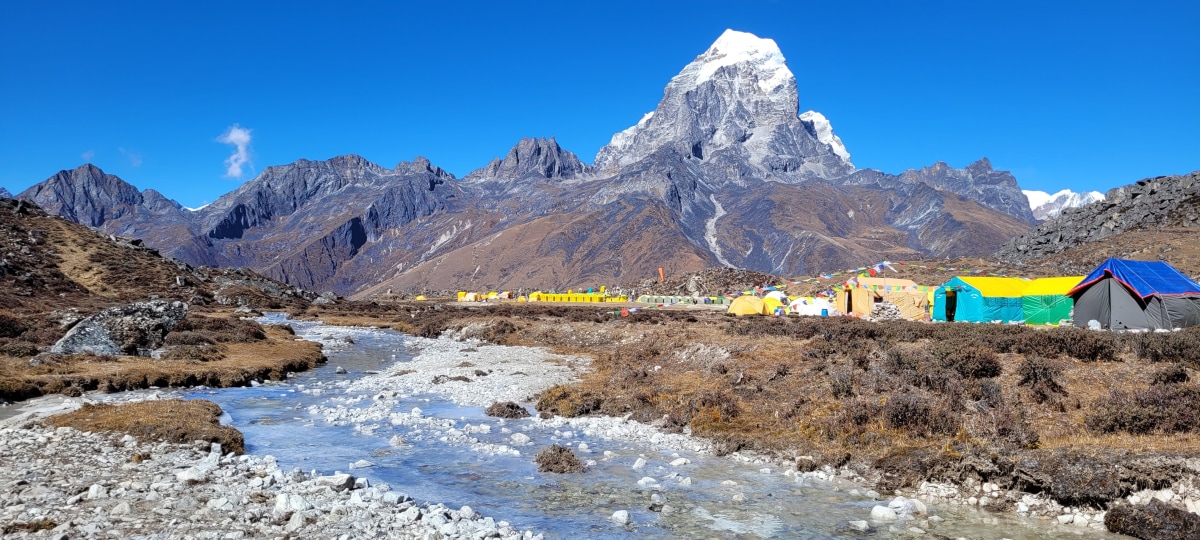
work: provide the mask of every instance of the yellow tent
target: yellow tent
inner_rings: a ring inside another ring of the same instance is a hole
[[[925,318],[929,304],[928,292],[916,290],[918,285],[913,280],[894,278],[868,277],[856,277],[857,286],[837,292],[836,305],[838,310],[848,314],[852,313],[861,316],[868,316],[876,303],[887,302],[896,305],[905,319],[920,320]]]
[[[783,302],[780,301],[778,297],[770,296],[762,299],[763,306],[762,315],[774,315],[776,308],[783,308],[785,314],[787,309]]]
[[[415,301],[423,301],[428,299],[423,295],[419,295],[414,298]]]
[[[762,299],[748,295],[743,295],[733,300],[727,312],[737,316],[752,315],[759,315],[763,314],[764,304]]]

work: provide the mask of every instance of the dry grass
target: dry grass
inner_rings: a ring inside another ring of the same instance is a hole
[[[243,434],[233,427],[220,425],[219,421],[222,411],[215,403],[204,400],[185,400],[174,399],[143,401],[117,405],[107,404],[87,404],[75,411],[47,418],[45,422],[56,427],[71,427],[82,431],[99,432],[114,432],[132,435],[142,441],[159,441],[177,443],[189,443],[199,440],[220,443],[223,451],[241,454],[245,451]]]
[[[33,367],[26,358],[0,357],[0,399],[17,400],[48,394],[101,390],[109,392],[156,387],[186,387],[202,385],[217,387],[244,386],[255,380],[282,380],[287,373],[311,369],[325,360],[318,343],[297,340],[286,328],[267,326],[264,340],[222,344],[222,358],[204,361],[192,358],[158,359],[139,357],[107,357],[88,355],[77,355],[62,357]]]
[[[398,305],[349,305],[309,312],[328,321],[331,314],[404,327],[428,336],[465,327],[473,336],[501,344],[540,345],[559,352],[592,355],[592,370],[573,383],[552,388],[542,394],[536,407],[542,414],[631,416],[676,431],[687,429],[714,442],[719,453],[748,449],[782,456],[813,456],[805,465],[860,463],[881,472],[880,487],[891,489],[930,479],[990,478],[998,483],[1047,492],[1071,504],[1097,504],[1139,485],[1162,485],[1170,474],[1140,478],[1137,466],[1130,477],[1110,478],[1128,460],[1147,455],[1194,457],[1200,453],[1200,420],[1186,430],[1185,407],[1174,407],[1174,416],[1150,416],[1133,424],[1123,419],[1148,404],[1175,396],[1200,396],[1196,381],[1200,358],[1200,329],[1170,334],[1114,335],[1067,328],[1053,329],[964,324],[880,323],[831,318],[734,318],[707,311],[643,311],[625,318],[582,307],[502,305],[486,307]],[[1110,415],[1120,421],[1096,424],[1097,415]],[[1113,406],[1113,391],[1128,397]],[[1090,425],[1105,425],[1109,432],[1096,431]]]

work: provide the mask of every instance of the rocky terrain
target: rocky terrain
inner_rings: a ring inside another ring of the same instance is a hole
[[[447,537],[529,539],[541,536],[516,530],[504,522],[480,515],[469,507],[451,508],[436,504],[420,504],[385,484],[373,485],[344,472],[318,477],[296,470],[282,471],[271,456],[258,457],[224,452],[219,444],[198,441],[195,445],[140,440],[130,435],[84,432],[68,427],[48,428],[35,421],[11,421],[0,427],[0,457],[7,465],[0,469],[0,481],[8,488],[0,500],[0,517],[4,538],[46,538],[58,540],[85,537],[165,539],[170,538],[224,539],[297,537],[338,539],[371,537],[408,538]]]
[[[363,298],[380,294],[460,288],[499,289],[555,289],[629,282],[655,276],[660,266],[671,274],[721,266],[787,275],[809,274],[890,259],[986,255],[1036,222],[1014,178],[984,159],[958,170],[943,163],[898,175],[856,167],[828,119],[816,111],[801,111],[795,77],[774,41],[730,30],[668,82],[657,107],[598,151],[591,167],[550,139],[522,139],[507,154],[459,180],[421,157],[389,169],[353,155],[266,168],[258,177],[200,210],[190,211],[152,191],[141,191],[89,165],[63,172],[17,195],[55,213],[114,234],[140,238],[163,253],[193,265],[244,267],[301,288]]]
[[[1112,245],[1116,236],[1130,232],[1193,229],[1200,223],[1200,171],[1185,175],[1150,178],[1110,190],[1105,195],[1104,199],[1082,207],[1064,210],[1060,216],[1044,223],[1031,231],[1013,238],[997,252],[996,257],[1004,261],[1018,264],[1048,257],[1091,244],[1103,243]],[[1148,247],[1144,242],[1134,246],[1141,248]],[[1119,243],[1124,246],[1133,247],[1126,243]]]

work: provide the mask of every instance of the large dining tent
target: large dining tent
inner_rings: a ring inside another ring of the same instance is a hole
[[[1084,276],[1065,276],[1063,277],[1051,277],[1035,279],[1029,282],[1022,291],[1022,306],[1023,316],[1026,324],[1051,325],[1056,325],[1065,320],[1070,320],[1074,300],[1066,294],[1084,279]]]
[[[1018,278],[959,276],[953,278],[935,290],[932,319],[936,321],[993,322],[1015,322],[1024,320],[1023,307],[1023,292],[1029,281]]]
[[[1110,258],[1095,269],[1068,293],[1074,300],[1074,324],[1085,328],[1093,320],[1103,328],[1114,330],[1148,330],[1182,328],[1200,324],[1200,285],[1167,263],[1160,261],[1144,261]]]

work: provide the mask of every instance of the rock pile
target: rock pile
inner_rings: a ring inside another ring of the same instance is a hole
[[[281,471],[273,457],[223,455],[219,445],[199,444],[140,443],[132,437],[89,433],[67,428],[51,428],[33,424],[0,431],[0,485],[7,486],[0,498],[0,522],[5,523],[5,538],[160,538],[235,539],[251,537],[354,538],[414,538],[447,537],[523,539],[541,538],[530,532],[519,532],[507,523],[482,516],[466,506],[456,510],[440,505],[421,505],[383,484],[372,486],[366,481],[341,472],[327,476]]]
[[[900,309],[894,304],[886,302],[881,302],[874,305],[869,315],[866,319],[872,321],[880,321],[899,320],[903,318]]]
[[[149,351],[162,346],[164,336],[187,314],[187,303],[155,300],[113,307],[86,318],[75,325],[66,335],[53,345],[50,352],[56,354],[71,354],[90,353],[100,355],[148,355]]]
[[[1058,253],[1072,247],[1095,241],[1130,230],[1150,228],[1158,226],[1183,227],[1200,227],[1200,170],[1183,176],[1160,177],[1142,180],[1137,183],[1109,190],[1103,200],[1082,207],[1065,209],[1058,218],[1046,222],[1034,230],[1017,237],[1002,246],[996,257],[1007,262],[1020,263]]]

